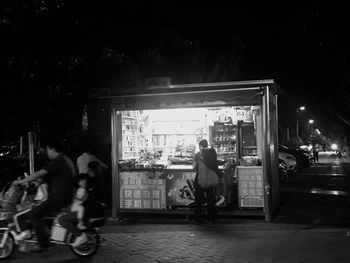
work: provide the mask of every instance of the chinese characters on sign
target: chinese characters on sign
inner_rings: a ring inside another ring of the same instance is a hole
[[[165,179],[146,179],[150,176],[147,176],[148,171],[140,171],[138,172],[126,172],[121,175],[120,202],[120,208],[135,209],[161,209],[166,208],[165,197]]]
[[[263,183],[262,166],[250,166],[252,167],[244,166],[239,166],[235,169],[237,169],[238,184],[239,199],[239,207],[263,207],[263,194],[264,196],[263,187]]]

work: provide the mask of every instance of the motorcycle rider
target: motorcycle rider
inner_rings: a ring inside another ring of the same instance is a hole
[[[40,252],[47,249],[49,242],[48,236],[45,231],[45,227],[42,219],[54,212],[58,212],[63,208],[71,204],[73,195],[73,188],[74,186],[73,179],[76,173],[74,164],[65,154],[61,152],[61,141],[55,136],[52,135],[47,138],[45,144],[47,156],[50,160],[48,164],[41,169],[29,175],[28,177],[21,180],[14,181],[15,186],[35,181],[39,178],[44,178],[48,183],[48,187],[49,191],[47,200],[38,205],[33,207],[30,212],[26,213],[26,214],[34,229],[38,239],[38,244],[30,248],[29,251],[34,252]]]

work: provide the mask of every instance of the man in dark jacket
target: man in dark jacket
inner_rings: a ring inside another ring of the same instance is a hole
[[[63,208],[71,204],[73,195],[73,179],[76,172],[74,164],[65,154],[61,153],[60,141],[57,138],[51,137],[46,140],[46,153],[50,161],[45,167],[31,174],[26,178],[22,180],[18,180],[13,183],[17,185],[25,184],[36,180],[43,177],[48,183],[49,191],[47,200],[38,205],[33,207],[27,214],[27,216],[32,224],[38,239],[38,245],[31,248],[30,251],[36,252],[40,252],[48,247],[49,243],[48,237],[45,230],[45,226],[42,219],[54,212],[58,212]]]

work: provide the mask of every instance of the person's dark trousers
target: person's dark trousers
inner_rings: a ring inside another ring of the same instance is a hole
[[[37,236],[39,245],[44,248],[49,246],[49,240],[45,229],[45,225],[43,219],[44,217],[49,216],[53,213],[52,212],[58,211],[62,208],[57,206],[57,201],[48,199],[40,204],[32,208],[31,210],[27,215],[34,229]]]
[[[14,219],[17,219],[15,220],[18,224],[19,230],[22,231],[27,230],[32,228],[32,227],[29,221],[28,223],[29,217],[29,215],[33,208],[41,204],[42,203],[34,203],[32,207],[24,210],[20,211],[14,215]],[[16,228],[17,230],[17,226],[16,224]]]
[[[70,212],[59,217],[58,219],[58,223],[68,231],[76,236],[80,236],[82,233],[82,231],[76,226],[78,222],[77,216],[77,212]]]
[[[21,231],[25,230],[30,229],[30,226],[27,221],[29,220],[28,216],[31,211],[31,209],[28,209],[21,211],[15,214],[14,217],[14,218],[18,224],[19,230]],[[16,227],[17,229],[17,224]]]
[[[206,193],[206,197],[208,216],[208,220],[213,222],[216,218],[215,198],[214,193],[214,189],[212,188],[203,189],[197,185],[195,189],[195,205],[194,218],[196,222],[200,222],[201,218],[201,209],[202,205],[205,201],[204,193],[205,195]]]

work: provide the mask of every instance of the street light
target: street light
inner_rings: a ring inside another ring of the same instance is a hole
[[[305,109],[305,106],[301,106],[297,109],[296,124],[296,136],[298,139],[299,135],[299,117],[298,115],[299,111],[305,111],[306,107]]]
[[[314,123],[314,120],[313,119],[309,119],[308,124],[308,137],[310,137],[310,125]]]

